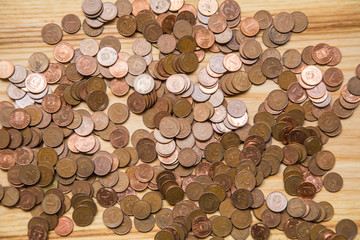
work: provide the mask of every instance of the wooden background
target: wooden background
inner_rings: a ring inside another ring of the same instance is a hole
[[[242,12],[242,18],[252,16],[257,10],[266,9],[274,15],[283,11],[302,11],[308,16],[309,25],[306,31],[300,34],[293,34],[289,43],[279,48],[281,53],[290,48],[294,48],[300,51],[306,46],[324,42],[339,47],[343,55],[342,62],[337,66],[344,71],[345,82],[354,75],[354,69],[360,62],[360,0],[341,1],[337,0],[318,1],[310,0],[300,1],[282,0],[272,1],[266,0],[246,1],[239,1]],[[66,14],[71,13],[77,14],[81,20],[85,18],[81,10],[81,0],[0,0],[0,60],[9,60],[16,64],[27,66],[27,59],[33,53],[38,51],[43,52],[54,62],[52,52],[53,46],[46,45],[42,40],[40,34],[42,26],[48,23],[56,23],[60,25],[62,17]],[[323,224],[334,230],[336,223],[343,218],[349,218],[360,224],[360,163],[360,119],[360,112],[358,108],[351,118],[343,121],[343,132],[335,138],[329,140],[324,149],[330,150],[335,154],[337,162],[333,171],[339,172],[344,179],[344,187],[339,193],[329,193],[324,189],[315,196],[315,201],[327,200],[335,207],[335,215],[331,221]],[[104,209],[100,207],[93,224],[84,228],[75,226],[74,231],[67,239],[152,239],[159,229],[155,227],[151,232],[144,234],[140,233],[133,227],[130,233],[124,236],[117,236],[102,224],[102,213]],[[28,221],[31,217],[30,213],[17,209],[11,209],[4,207],[0,207],[0,239],[26,239]],[[236,97],[242,99],[247,105],[251,122],[258,106],[265,98],[271,89],[275,89],[279,87],[271,81],[259,86],[253,86],[250,91]],[[127,39],[119,35],[116,30],[115,22],[107,23],[103,34],[94,39],[98,40],[108,35],[114,35],[121,40],[122,50],[131,53],[131,47],[133,39]],[[281,171],[276,175],[270,177],[264,181],[260,188],[266,195],[271,191],[278,190],[284,192]],[[87,37],[81,29],[75,36],[64,33],[64,39],[78,49],[81,40]],[[145,128],[140,117],[132,114],[125,125],[132,132],[141,126]],[[7,81],[1,80],[0,85],[0,100],[9,100],[6,93]],[[277,230],[271,230],[271,239],[287,239],[283,233]],[[119,98],[109,93],[110,103],[126,101],[126,96]],[[0,185],[8,185],[5,171],[0,171]],[[52,230],[49,234],[49,239],[61,239]],[[102,144],[102,149],[113,151],[109,143]],[[206,59],[199,66],[204,67],[212,53],[207,53]],[[339,95],[339,91],[331,93],[334,101]],[[198,4],[196,0],[186,0],[186,3]],[[192,81],[196,82],[196,73],[191,75]],[[156,50],[153,59],[158,59]],[[65,215],[71,216],[72,210]],[[140,37],[139,33],[133,37]],[[85,106],[81,103],[80,108]]]

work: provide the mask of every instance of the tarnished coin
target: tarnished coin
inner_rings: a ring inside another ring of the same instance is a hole
[[[31,71],[35,72],[40,73],[44,72],[48,67],[50,63],[50,61],[47,56],[43,53],[39,52],[36,52],[31,55],[28,60],[28,65]]]
[[[123,213],[120,208],[116,207],[117,206],[113,206],[109,208],[108,208],[104,211],[102,216],[104,224],[108,227],[111,228],[115,228],[121,225],[124,219]]]
[[[62,30],[58,25],[53,23],[49,23],[42,28],[41,35],[44,42],[48,44],[56,44],[62,40],[63,35]]]
[[[343,181],[342,177],[337,173],[335,172],[331,172],[327,174],[326,174],[324,178],[324,186],[328,191],[333,192],[337,192],[341,190],[343,186]]]

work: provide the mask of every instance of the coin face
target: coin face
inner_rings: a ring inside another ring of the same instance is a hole
[[[140,74],[142,75],[138,75],[134,80],[134,87],[136,91],[142,94],[146,94],[151,92],[154,88],[154,79],[148,74]]]
[[[49,23],[42,28],[41,34],[43,41],[51,45],[56,44],[62,40],[63,34],[61,29],[58,25],[53,23]]]

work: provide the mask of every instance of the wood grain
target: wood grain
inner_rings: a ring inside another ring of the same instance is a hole
[[[239,1],[242,11],[242,18],[252,16],[257,10],[266,9],[274,15],[283,11],[291,12],[297,10],[302,11],[308,16],[309,22],[308,30],[300,34],[293,34],[289,43],[279,48],[281,53],[292,47],[300,51],[306,46],[324,42],[336,46],[341,50],[343,57],[342,62],[337,66],[344,71],[345,82],[354,75],[354,69],[360,62],[360,2],[356,0],[339,1],[335,0],[319,1],[309,0],[299,1],[281,0],[275,1],[263,0],[255,1]],[[84,19],[81,9],[81,0],[29,0],[25,1],[17,0],[0,0],[0,60],[10,60],[17,64],[27,66],[27,59],[33,52],[42,51],[53,61],[52,51],[53,47],[43,43],[40,34],[42,26],[51,22],[59,24],[64,14],[73,13]],[[360,111],[357,109],[351,118],[343,121],[343,132],[335,138],[330,139],[324,148],[333,152],[337,160],[336,167],[332,170],[340,173],[344,179],[344,187],[339,193],[329,193],[324,189],[315,196],[315,201],[327,200],[335,207],[335,215],[332,220],[323,224],[334,230],[336,224],[340,219],[349,218],[360,224],[360,166],[359,162],[360,156]],[[152,239],[159,229],[155,227],[151,232],[144,234],[137,232],[134,227],[127,236],[118,236],[103,225],[101,217],[104,209],[100,207],[92,225],[84,228],[76,227],[68,239]],[[27,239],[27,223],[31,216],[29,212],[25,212],[21,210],[0,207],[0,239]],[[258,106],[265,98],[270,90],[278,88],[272,81],[268,81],[260,86],[254,86],[247,93],[234,97],[242,99],[247,105],[251,122]],[[266,196],[269,192],[276,190],[284,192],[282,180],[282,169],[278,174],[270,177],[264,181],[260,188]],[[131,47],[132,39],[122,37],[117,33],[114,21],[105,26],[104,34],[94,39],[98,40],[111,34],[121,39],[122,51],[131,53]],[[138,128],[145,128],[140,117],[131,113],[130,119],[124,124],[131,133]],[[81,40],[87,37],[82,30],[75,35],[64,34],[63,40],[67,41],[77,48]],[[0,100],[9,100],[6,94],[7,81],[0,80]],[[271,239],[286,239],[283,233],[277,230],[271,230]],[[5,171],[0,171],[0,184],[8,185]],[[109,93],[111,103],[126,101],[126,97],[118,98]],[[102,149],[113,151],[109,143],[102,142]],[[52,230],[49,234],[49,239],[61,239]],[[199,66],[205,66],[212,53],[207,53],[205,60]],[[339,91],[330,94],[335,100],[339,95]],[[196,82],[196,72],[190,76],[192,81]],[[186,3],[198,4],[195,0],[187,1]],[[157,54],[155,49],[153,58],[157,59]],[[82,104],[76,108],[87,107]],[[72,210],[65,215],[71,216]],[[140,37],[139,33],[133,37]],[[257,221],[254,217],[253,222]]]

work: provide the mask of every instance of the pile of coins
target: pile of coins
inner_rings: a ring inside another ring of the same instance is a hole
[[[73,219],[76,225],[84,227],[89,225],[92,223],[93,219],[96,214],[97,210],[97,207],[95,203],[92,198],[88,195],[80,193],[76,194],[74,194],[71,200],[72,207],[74,208],[73,215]]]
[[[0,102],[0,169],[6,170],[10,186],[0,188],[0,200],[2,205],[31,211],[33,217],[28,224],[28,239],[46,239],[50,229],[62,237],[72,233],[74,223],[82,227],[90,225],[97,213],[97,204],[106,209],[102,216],[104,224],[116,234],[123,235],[131,231],[133,222],[138,232],[148,232],[157,225],[161,230],[154,237],[158,240],[192,240],[213,235],[213,239],[222,239],[230,234],[235,239],[245,239],[251,234],[254,239],[269,239],[271,227],[284,231],[287,237],[302,239],[354,239],[357,234],[357,226],[352,220],[344,219],[337,223],[335,232],[318,223],[330,220],[334,214],[333,206],[325,201],[317,203],[311,199],[323,188],[331,192],[341,191],[343,178],[337,172],[329,172],[335,165],[335,155],[321,148],[329,138],[337,136],[342,130],[341,120],[350,117],[360,102],[360,65],[356,68],[355,75],[342,88],[340,96],[333,103],[329,92],[340,89],[344,78],[342,71],[335,67],[341,60],[341,53],[338,48],[322,43],[304,48],[302,52],[290,48],[282,54],[275,48],[290,41],[290,34],[304,32],[308,23],[307,18],[302,12],[280,13],[274,17],[264,9],[241,21],[239,4],[233,0],[226,0],[219,5],[216,0],[200,0],[197,8],[182,1],[151,0],[150,4],[145,0],[119,0],[115,4],[93,0],[83,0],[82,8],[86,17],[83,22],[74,14],[65,15],[60,26],[51,23],[44,26],[41,33],[44,43],[55,45],[53,53],[56,63],[52,63],[44,53],[38,52],[30,55],[28,68],[0,60],[0,78],[10,80],[6,93],[16,103]],[[121,35],[128,37],[139,31],[144,37],[136,38],[132,47],[134,56],[121,51],[121,43],[116,36],[105,36],[99,43],[91,38],[82,40],[78,49],[62,40],[63,31],[69,34],[77,33],[81,27],[90,38],[100,35],[106,22],[110,22],[117,17],[116,28]],[[249,90],[252,84],[259,85],[270,79],[277,83],[281,89],[271,91],[259,108],[252,125],[248,123],[247,106],[238,98],[228,102],[225,97],[240,94]],[[265,178],[278,173],[282,162],[286,167],[283,173],[284,190],[294,198],[288,200],[281,192],[272,192],[266,198],[259,188]],[[144,125],[153,131],[138,129],[131,134],[123,124],[132,114],[142,114]],[[214,53],[206,66],[199,70],[195,84],[188,75],[196,70],[208,50]],[[109,106],[108,87],[115,96],[125,96],[131,88],[135,90],[127,97],[127,104],[115,103]],[[109,142],[116,149],[111,153],[100,150],[100,138]],[[82,109],[72,109],[84,100],[93,112]],[[262,29],[262,42],[268,47],[265,51],[255,38]],[[153,60],[152,47],[159,49],[159,60]],[[317,121],[318,126],[303,126],[305,121]],[[62,216],[73,207],[72,219]],[[150,189],[141,199],[135,193]],[[162,208],[164,198],[173,208]],[[316,65],[330,66],[324,73]],[[272,137],[285,146],[272,145]],[[261,223],[252,224],[252,213]],[[60,83],[53,89],[49,85]]]
[[[167,200],[169,204],[174,205],[182,200],[184,196],[184,192],[182,188],[180,188],[176,181],[176,178],[173,172],[169,171],[163,171],[157,175],[157,186],[163,197],[163,198]]]

